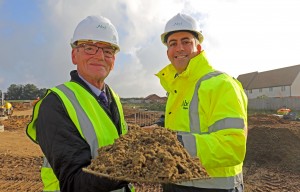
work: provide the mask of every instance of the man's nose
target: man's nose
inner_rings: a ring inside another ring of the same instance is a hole
[[[181,42],[177,43],[176,50],[176,51],[180,51],[183,50],[183,45]]]
[[[95,56],[100,58],[104,59],[104,55],[103,48],[99,47],[98,48],[98,49],[95,54]]]

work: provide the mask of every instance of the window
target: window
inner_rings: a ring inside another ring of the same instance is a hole
[[[248,91],[250,92],[249,93],[251,94],[252,93],[252,89]]]
[[[262,91],[261,87],[259,90],[260,94]]]
[[[282,86],[281,88],[281,92],[282,90],[284,93],[285,89],[285,86]]]
[[[269,90],[269,92],[272,92],[273,91],[273,87],[270,87]]]

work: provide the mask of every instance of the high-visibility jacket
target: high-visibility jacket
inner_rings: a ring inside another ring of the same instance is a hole
[[[178,184],[183,185],[204,188],[231,189],[243,183],[242,172],[242,168],[246,150],[247,116],[247,98],[241,85],[238,81],[226,74],[221,72],[215,71],[208,62],[203,51],[192,59],[184,72],[178,75],[172,64],[168,65],[157,74],[160,79],[161,84],[168,93],[168,97],[165,114],[165,127],[177,131],[182,138],[184,146],[191,155],[199,157],[201,163],[208,173],[211,178],[206,180],[197,180]]]
[[[67,82],[58,86],[48,90],[47,95],[51,92],[53,92],[60,98],[64,105],[69,116],[83,139],[90,145],[92,158],[94,158],[98,155],[97,150],[100,147],[113,144],[115,139],[119,137],[116,127],[110,118],[99,104],[95,97],[92,95],[84,88],[77,83],[71,82]],[[53,191],[57,192],[60,191],[59,182],[46,158],[44,158],[44,162],[42,168],[41,175],[44,186],[44,191]],[[27,130],[27,134],[31,139],[37,143],[36,134],[36,123],[40,106],[44,99],[38,101],[34,108],[33,117],[32,121],[28,125]],[[127,126],[125,121],[121,104],[118,96],[111,90],[113,96],[116,102],[120,114],[121,128],[122,134],[127,133]],[[114,191],[124,191],[124,189]]]

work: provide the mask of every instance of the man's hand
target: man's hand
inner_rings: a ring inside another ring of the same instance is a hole
[[[184,143],[182,137],[182,135],[177,134],[177,138],[178,140],[182,145],[184,148]]]

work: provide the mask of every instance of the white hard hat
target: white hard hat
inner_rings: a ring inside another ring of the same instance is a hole
[[[88,16],[88,17],[80,22],[77,26],[74,32],[73,37],[71,40],[71,46],[74,47],[75,45],[74,43],[79,40],[88,40],[105,42],[110,44],[114,47],[116,48],[116,52],[120,50],[119,45],[118,33],[116,29],[109,19],[106,18],[102,16]]]
[[[163,44],[167,45],[166,43],[167,39],[166,37],[169,33],[179,31],[190,31],[195,35],[201,44],[203,40],[203,36],[201,32],[198,24],[196,20],[190,16],[182,13],[179,13],[176,15],[168,21],[165,27],[164,33],[162,34],[161,35],[161,40]]]

